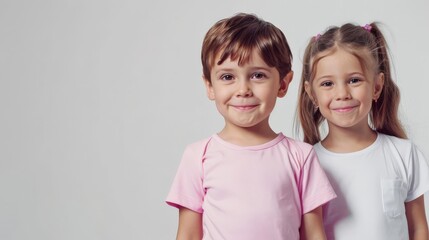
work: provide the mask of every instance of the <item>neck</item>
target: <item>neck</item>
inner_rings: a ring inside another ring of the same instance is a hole
[[[358,151],[364,149],[369,146],[375,141],[377,137],[377,133],[373,130],[366,124],[365,127],[355,128],[341,128],[333,126],[329,126],[329,132],[325,139],[321,142],[324,147],[332,152],[345,153]]]
[[[230,124],[226,124],[222,131],[218,133],[219,137],[228,142],[241,146],[253,146],[263,144],[272,140],[278,136],[278,134],[274,132],[271,128],[268,123],[266,124],[259,124],[254,126],[248,127],[241,127],[234,125]]]

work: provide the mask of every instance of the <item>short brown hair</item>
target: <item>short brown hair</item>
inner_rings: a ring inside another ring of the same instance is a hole
[[[248,62],[253,50],[257,49],[262,58],[268,65],[277,69],[280,75],[281,80],[291,71],[292,55],[290,48],[287,42],[286,38],[281,30],[270,23],[265,21],[253,14],[239,13],[232,17],[223,19],[214,24],[208,31],[205,36],[202,47],[201,58],[203,69],[203,76],[207,81],[211,81],[210,76],[210,72],[215,63],[220,64],[230,57],[233,61],[238,59],[238,64],[242,64]],[[222,50],[219,61],[215,62],[215,58]]]

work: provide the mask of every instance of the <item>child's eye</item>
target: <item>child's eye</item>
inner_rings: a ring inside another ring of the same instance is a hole
[[[253,74],[251,78],[254,79],[262,79],[266,77],[266,74],[265,74],[261,72],[257,72]]]
[[[229,74],[225,74],[221,75],[220,79],[223,80],[228,81],[233,80],[233,76]]]
[[[349,81],[349,83],[353,84],[356,83],[360,82],[361,80],[361,79],[354,77],[355,78],[351,78]]]
[[[323,87],[330,87],[334,84],[333,83],[329,81],[324,81],[326,82],[322,82],[321,85]]]

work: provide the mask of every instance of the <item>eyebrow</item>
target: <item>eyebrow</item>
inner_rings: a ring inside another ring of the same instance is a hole
[[[248,71],[254,71],[261,70],[269,72],[274,70],[272,69],[274,68],[262,66],[253,66],[249,68],[248,67]],[[216,69],[215,69],[214,73],[223,72],[233,72],[237,70],[237,68],[224,67],[220,67]]]
[[[250,68],[252,70],[261,70],[270,71],[274,69],[271,67],[259,66],[255,66]]]
[[[349,73],[349,75],[353,75],[356,74],[360,75],[365,76],[365,74],[361,72],[351,72],[353,73]]]
[[[325,78],[332,78],[333,75],[325,75],[321,76],[316,78],[316,76],[313,80],[313,81],[317,81]]]
[[[347,73],[346,77],[347,76],[358,75],[365,77],[365,74],[361,72],[350,72],[352,73]],[[316,80],[326,78],[331,78],[335,75],[331,74],[326,74],[328,75],[323,75],[317,78],[314,78],[314,80]]]
[[[220,68],[216,69],[213,71],[215,74],[221,72],[234,72],[234,69],[232,68]]]

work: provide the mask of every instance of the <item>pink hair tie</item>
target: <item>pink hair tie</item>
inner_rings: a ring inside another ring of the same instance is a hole
[[[315,41],[319,41],[318,40],[321,36],[320,32],[319,35],[318,33],[315,37]]]
[[[361,27],[364,28],[366,31],[371,32],[372,26],[369,24],[367,24]]]

